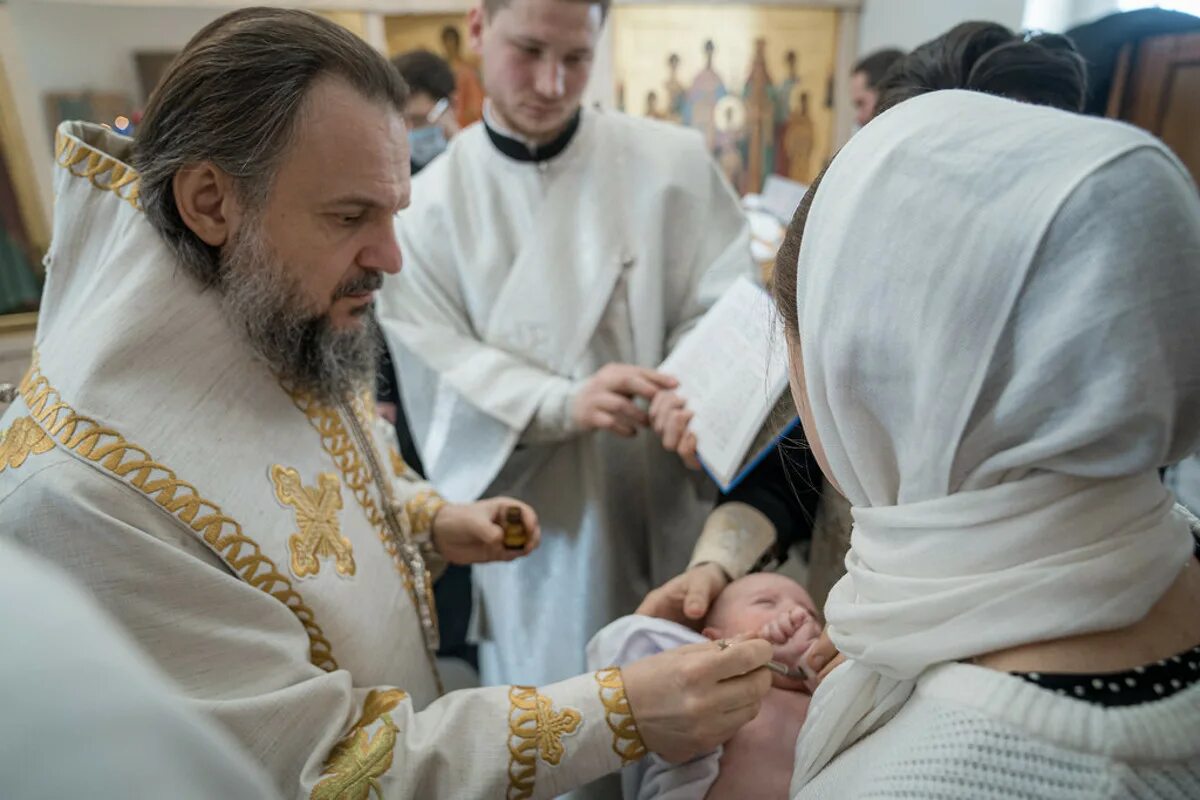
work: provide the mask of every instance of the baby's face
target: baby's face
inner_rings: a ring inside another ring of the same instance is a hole
[[[744,633],[761,634],[775,643],[775,659],[789,666],[798,666],[800,658],[822,631],[813,601],[803,587],[789,578],[777,574],[759,573],[747,576],[732,583],[719,595],[709,613],[705,634],[713,638],[728,638]]]

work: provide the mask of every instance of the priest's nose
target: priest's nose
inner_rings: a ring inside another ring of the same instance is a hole
[[[360,251],[358,262],[361,268],[384,272],[388,274],[396,274],[401,270],[403,259],[399,244],[395,235],[394,229],[389,223],[387,233]]]
[[[565,92],[565,68],[558,60],[544,59],[537,67],[535,86],[536,91],[544,97],[557,98],[562,97]]]

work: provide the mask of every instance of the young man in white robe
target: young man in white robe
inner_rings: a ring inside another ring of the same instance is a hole
[[[552,797],[653,751],[678,760],[712,747],[754,716],[768,685],[769,644],[750,641],[724,651],[704,646],[543,686],[495,687],[440,696],[429,585],[439,565],[523,556],[537,544],[537,522],[529,506],[502,498],[465,505],[448,504],[388,450],[391,437],[366,398],[374,371],[372,295],[401,262],[391,219],[409,197],[409,157],[402,114],[406,91],[390,66],[366,44],[331,22],[304,12],[248,8],[225,16],[198,33],[163,80],[133,142],[97,126],[68,122],[58,134],[54,234],[33,363],[0,423],[0,533],[55,563],[85,585],[197,708],[221,724],[288,798]],[[521,508],[531,535],[526,551],[504,552],[498,519],[511,504]]]
[[[648,591],[683,570],[716,495],[711,483],[662,448],[642,403],[675,383],[654,369],[737,276],[753,274],[748,228],[735,196],[695,131],[580,106],[607,7],[606,0],[485,0],[469,14],[469,36],[480,54],[488,102],[483,123],[467,129],[415,180],[414,205],[398,216],[397,231],[405,257],[404,273],[380,297],[380,319],[396,360],[405,406],[428,476],[451,498],[467,502],[492,491],[521,497],[539,510],[544,540],[538,552],[502,569],[475,568],[481,670],[485,683],[556,680],[583,670],[586,642],[603,624],[633,611]],[[553,606],[553,616],[534,613]]]

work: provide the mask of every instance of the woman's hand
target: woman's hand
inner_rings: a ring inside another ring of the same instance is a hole
[[[695,566],[649,593],[637,610],[637,614],[662,618],[698,629],[715,598],[730,582],[729,577],[719,565],[710,562]]]
[[[834,669],[845,661],[844,655],[839,652],[829,637],[827,626],[801,659],[802,664],[808,673],[813,676],[806,682],[810,691],[814,691]]]

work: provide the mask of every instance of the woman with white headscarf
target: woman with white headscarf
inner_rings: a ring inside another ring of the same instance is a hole
[[[847,572],[827,600],[828,635],[845,658],[821,683],[798,742],[792,794],[801,798],[911,797],[986,798],[1200,797],[1200,577],[1189,520],[1159,480],[1158,469],[1200,448],[1200,198],[1185,169],[1156,139],[1127,125],[1071,114],[1083,97],[1078,61],[1058,39],[1040,43],[977,24],[950,34],[911,55],[881,100],[886,109],[841,151],[798,210],[776,268],[776,297],[788,327],[796,401],[817,460],[853,506],[854,528]]]

